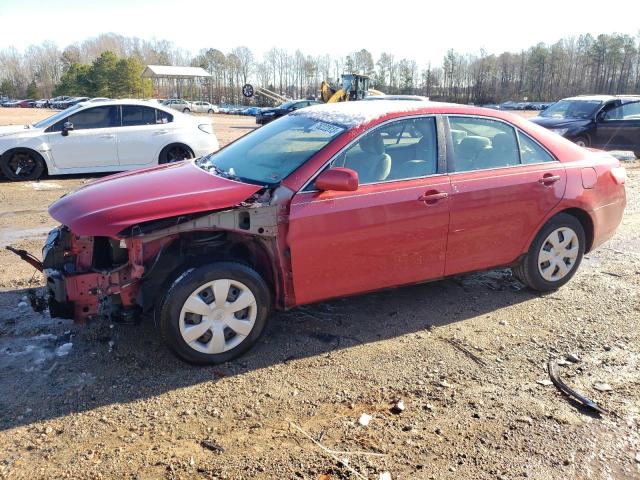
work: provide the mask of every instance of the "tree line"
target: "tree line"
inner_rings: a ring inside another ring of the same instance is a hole
[[[31,46],[21,53],[14,48],[0,50],[0,93],[9,96],[47,97],[57,94],[118,97],[123,96],[149,97],[154,93],[149,83],[139,77],[146,64],[201,66],[212,75],[200,88],[200,96],[216,103],[247,103],[241,94],[241,85],[251,82],[292,98],[304,98],[317,95],[322,80],[338,81],[342,73],[358,73],[370,75],[371,87],[389,94],[422,94],[436,100],[482,104],[511,100],[552,101],[576,94],[640,94],[640,37],[614,33],[595,36],[589,34],[562,39],[551,45],[540,43],[523,51],[492,54],[481,50],[477,53],[461,53],[450,49],[439,64],[418,65],[417,61],[382,52],[377,59],[365,49],[336,57],[328,55],[313,56],[281,48],[273,48],[258,59],[248,47],[241,46],[226,52],[213,48],[202,49],[194,55],[165,40],[145,40],[107,33],[61,49],[51,42]]]

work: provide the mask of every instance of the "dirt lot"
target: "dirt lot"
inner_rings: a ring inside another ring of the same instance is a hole
[[[258,345],[238,361],[212,368],[191,367],[179,361],[166,350],[149,322],[133,328],[98,322],[82,328],[27,307],[28,288],[40,288],[43,279],[26,264],[4,251],[0,252],[0,478],[78,478],[376,479],[385,471],[394,479],[640,478],[640,164],[628,164],[628,208],[617,236],[587,257],[573,281],[559,291],[542,297],[522,288],[505,269],[319,304],[275,315]],[[0,183],[0,245],[11,244],[38,254],[46,231],[56,223],[45,212],[48,204],[86,179],[56,177],[37,183]],[[548,381],[545,364],[550,355],[577,359],[559,367],[566,381],[613,413],[596,417],[567,400]],[[214,115],[213,122],[222,144],[252,128],[252,119]],[[0,111],[0,124],[23,123],[42,111]],[[373,416],[367,427],[358,423],[362,413]],[[407,408],[398,414],[392,408],[400,399]]]

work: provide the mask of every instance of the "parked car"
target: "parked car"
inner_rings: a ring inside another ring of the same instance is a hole
[[[195,110],[194,109],[192,103],[182,99],[168,99],[163,102],[163,105],[178,111],[185,113],[189,113]]]
[[[82,323],[107,308],[113,318],[131,320],[142,312],[154,313],[161,336],[178,356],[193,363],[225,362],[239,355],[255,344],[273,310],[496,267],[511,266],[519,279],[533,289],[545,292],[562,287],[575,273],[584,255],[612,236],[621,220],[625,204],[625,171],[616,159],[604,152],[588,151],[520,117],[493,110],[447,104],[392,102],[349,102],[302,108],[244,136],[216,153],[195,160],[102,178],[65,196],[52,205],[48,212],[63,225],[50,233],[42,254],[52,317],[73,317]]]
[[[20,108],[33,108],[35,105],[35,100],[31,99],[23,99],[25,100],[20,100],[17,105]]]
[[[195,113],[207,113],[211,114],[214,113],[218,113],[218,107],[215,105],[208,102],[202,101],[198,101],[194,102],[191,102],[192,111]]]
[[[429,101],[429,97],[422,96],[416,95],[372,95],[366,96],[363,100],[369,101],[390,100],[395,100],[416,101]]]
[[[218,142],[209,122],[199,121],[159,105],[154,107],[143,101],[128,100],[114,101],[80,103],[32,125],[0,127],[0,170],[11,180],[34,180],[47,173],[52,175],[116,171],[127,170],[196,157],[218,150]]]
[[[40,99],[35,102],[35,108],[46,108],[49,106],[49,102],[51,102],[47,99]]]
[[[66,96],[58,96],[49,100],[49,106],[52,108],[59,108],[58,106],[60,103],[65,101],[71,98],[72,97]]]
[[[87,103],[103,102],[104,101],[110,100],[109,98],[103,97],[96,97],[86,100]]]
[[[317,105],[321,103],[316,100],[293,100],[289,102],[286,102],[279,106],[274,108],[263,108],[256,116],[256,123],[259,125],[264,125],[274,120],[297,110],[313,105]]]
[[[12,108],[19,108],[19,103],[23,100],[10,100],[3,103],[3,107]]]
[[[537,116],[530,120],[535,123],[551,130],[583,147],[592,147],[613,150],[630,150],[635,152],[636,156],[640,156],[640,96],[620,96],[595,95],[574,97],[563,99],[548,107]]]
[[[243,114],[251,116],[255,116],[262,111],[262,108],[255,106],[251,106],[253,107],[247,107],[243,112]]]

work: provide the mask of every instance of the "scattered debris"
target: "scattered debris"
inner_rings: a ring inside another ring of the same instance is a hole
[[[554,384],[552,381],[545,379],[541,379],[543,380],[537,380],[537,383],[544,386],[550,386]]]
[[[487,366],[486,362],[472,352],[467,348],[459,341],[455,339],[446,338],[441,339],[446,342],[478,364],[485,367]]]
[[[566,395],[572,398],[582,405],[596,412],[603,414],[607,413],[607,411],[600,407],[595,403],[569,387],[562,381],[557,372],[554,358],[549,358],[547,366],[549,375],[556,388]]]
[[[373,452],[366,452],[356,451],[352,452],[346,451],[338,451],[330,449],[326,447],[316,440],[299,426],[293,422],[290,422],[290,426],[294,427],[297,431],[301,433],[315,445],[320,448],[320,449],[342,465],[356,477],[360,479],[366,480],[366,477],[361,474],[352,467],[348,465],[349,461],[348,457],[340,458],[340,455],[348,455],[369,456],[382,457],[386,456],[385,454]]]
[[[620,161],[632,161],[636,160],[635,152],[631,151],[617,150],[611,150],[613,151],[608,151],[609,154],[613,156]]]
[[[582,360],[580,358],[577,354],[573,354],[573,353],[566,356],[566,360],[572,363],[578,363]]]
[[[214,452],[220,454],[225,452],[225,449],[221,446],[210,440],[204,440],[200,442],[202,447]]]
[[[378,480],[392,480],[392,476],[391,476],[390,472],[386,471],[379,474]]]
[[[62,185],[52,182],[31,182],[26,184],[27,187],[39,191],[44,191],[57,190],[62,188]]]
[[[359,417],[358,422],[361,426],[367,427],[372,419],[372,416],[368,414],[364,413]]]
[[[516,420],[521,423],[525,423],[529,425],[533,425],[533,420],[531,417],[525,416],[523,417],[518,417]]]
[[[594,388],[595,389],[601,392],[608,392],[613,390],[613,389],[609,384],[602,382],[597,382],[593,384]]]
[[[69,354],[74,344],[69,342],[62,345],[55,349],[55,355],[59,357],[65,356]]]
[[[400,400],[396,402],[391,409],[392,413],[399,414],[405,411],[405,407],[406,409],[404,402],[401,400]]]

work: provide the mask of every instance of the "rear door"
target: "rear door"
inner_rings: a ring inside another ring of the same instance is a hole
[[[640,101],[635,101],[620,105],[605,112],[598,116],[595,137],[593,142],[593,146],[604,149],[633,150],[631,151],[640,152]]]
[[[45,133],[46,141],[49,146],[55,163],[58,168],[108,167],[118,165],[116,127],[119,122],[117,106],[110,105],[90,108],[85,109],[71,115],[48,128]],[[68,135],[62,136],[63,125],[67,122],[72,123],[74,128]]]
[[[452,144],[447,160],[452,192],[450,206],[451,214],[445,271],[446,276],[512,263],[526,248],[526,243],[545,216],[562,199],[566,185],[566,174],[563,166],[556,160],[538,143],[506,122],[479,116],[448,116]]]
[[[389,123],[361,137],[335,157],[329,166],[346,167],[357,171],[362,183],[355,192],[317,191],[312,183],[294,196],[290,208],[288,243],[290,247],[296,303],[300,304],[441,277],[443,273],[449,220],[449,204],[450,184],[444,168],[439,169],[435,130],[436,124],[434,117],[422,117],[418,120],[402,120]],[[410,139],[413,146],[413,155],[395,159],[385,151],[403,124],[409,122],[413,125],[417,121],[425,132],[422,150],[417,148],[420,137]]]
[[[170,115],[151,107],[136,105],[122,105],[122,119],[121,126],[117,128],[117,151],[120,165],[126,166],[147,165],[154,163],[161,148],[165,145],[167,136],[171,133],[172,126],[165,121]]]

